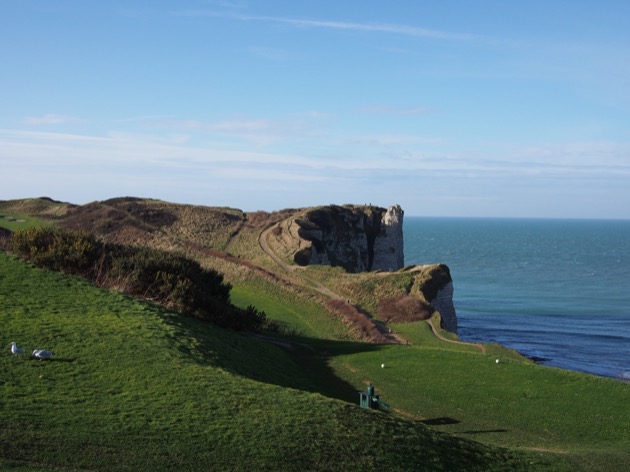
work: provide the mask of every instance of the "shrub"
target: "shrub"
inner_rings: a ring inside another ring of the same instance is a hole
[[[86,231],[73,231],[56,228],[31,228],[13,233],[12,248],[15,253],[39,266],[53,270],[86,277],[98,286],[116,289],[128,294],[144,298],[170,308],[174,308],[188,315],[236,330],[260,330],[267,322],[266,314],[251,306],[245,309],[237,308],[230,303],[231,285],[224,282],[223,275],[212,269],[205,269],[197,262],[175,253],[151,249],[103,243]]]
[[[191,314],[197,314],[215,302],[223,304],[229,303],[229,293],[231,286],[223,282],[223,275],[211,269],[202,268],[199,263],[174,253],[145,248],[137,248],[109,245],[109,268],[107,272],[108,285],[132,294],[157,301],[164,305],[176,307]]]
[[[52,227],[43,227],[37,228],[33,227],[15,232],[12,237],[12,250],[19,255],[31,261],[38,266],[81,276],[90,277],[95,264],[103,250],[103,244],[97,240],[93,235],[85,231],[68,231]]]
[[[259,331],[268,324],[267,316],[264,311],[260,311],[250,304],[248,307],[244,309],[235,306],[231,306],[231,310],[223,311],[222,316],[218,324],[224,327],[240,331]]]

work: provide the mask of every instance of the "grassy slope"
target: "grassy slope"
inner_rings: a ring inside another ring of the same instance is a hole
[[[253,305],[269,314],[272,318],[286,328],[291,333],[312,338],[333,339],[349,339],[347,329],[339,319],[322,310],[321,304],[299,298],[294,294],[264,281],[258,280],[239,283],[233,287],[230,293],[232,303],[238,306],[245,307]]]
[[[18,230],[34,226],[38,226],[45,225],[50,223],[45,220],[37,218],[21,215],[11,212],[4,212],[0,211],[0,227],[5,228],[9,230],[14,232]]]
[[[481,353],[475,346],[445,343],[435,338],[425,321],[409,324],[391,324],[395,331],[409,339],[412,345],[373,346],[369,349],[356,349],[350,344],[310,340],[310,344],[329,352],[329,366],[338,377],[353,385],[363,385],[372,381],[385,400],[402,414],[422,421],[438,430],[486,443],[524,450],[537,450],[556,453],[579,470],[626,470],[630,455],[630,394],[630,384],[589,375],[536,365],[513,351],[498,345],[485,345],[486,353]],[[285,322],[289,322],[285,313],[300,310],[292,307],[267,305],[266,310],[271,317],[277,312]],[[296,327],[303,326],[304,311],[294,321]],[[255,303],[256,295],[251,293],[248,302]],[[267,295],[260,293],[258,297],[263,301]]]
[[[487,356],[472,347],[442,343],[433,336],[425,323],[392,326],[412,342],[413,346],[378,346],[349,342],[343,326],[324,312],[314,299],[254,277],[249,271],[243,275],[232,273],[234,303],[242,305],[254,304],[309,339],[297,339],[328,353],[328,362],[297,349],[288,359],[281,350],[269,345],[265,355],[259,352],[260,344],[244,340],[236,354],[222,341],[233,338],[231,333],[220,335],[211,352],[230,364],[230,372],[282,386],[322,392],[332,397],[356,402],[355,389],[362,388],[366,380],[374,381],[383,398],[405,414],[424,421],[433,428],[491,444],[497,444],[515,448],[534,448],[562,451],[560,455],[545,453],[536,460],[553,461],[555,465],[569,464],[577,470],[626,470],[630,455],[630,409],[626,408],[630,397],[630,385],[590,376],[535,366],[500,346],[486,346]],[[273,268],[257,249],[256,231],[249,230],[231,242],[230,251]],[[354,297],[362,284],[347,285],[343,280],[346,276],[327,269],[310,268],[308,273],[322,271],[322,279]],[[490,452],[487,470],[496,468],[494,452]],[[311,434],[296,430],[286,441]],[[387,443],[387,447],[397,448],[399,454],[405,454],[405,446]],[[314,403],[305,413],[318,418]],[[308,462],[312,460],[312,451],[303,450]],[[202,334],[196,326],[192,331],[197,339]],[[393,452],[377,454],[392,460]],[[469,460],[465,453],[459,460],[466,465]],[[255,409],[244,414],[261,415]],[[494,362],[496,356],[503,360],[498,366]],[[414,446],[406,452],[414,456]],[[387,369],[379,369],[382,362],[386,363]],[[324,422],[322,428],[331,427],[330,423]],[[401,462],[401,470],[410,464]],[[549,466],[531,468],[548,470]],[[188,353],[198,356],[197,349]],[[241,254],[240,245],[248,252]]]
[[[0,283],[2,342],[6,349],[0,357],[0,397],[2,401],[0,439],[0,469],[29,470],[84,469],[97,470],[369,470],[378,467],[388,470],[527,470],[531,461],[549,460],[535,455],[520,456],[437,433],[420,423],[363,410],[357,406],[308,391],[317,387],[318,378],[305,372],[299,364],[281,348],[179,316],[117,294],[105,292],[76,279],[36,269],[0,254]],[[27,349],[46,348],[55,351],[54,360],[47,362],[12,356],[7,349],[12,340]],[[348,342],[344,348],[354,351]]]

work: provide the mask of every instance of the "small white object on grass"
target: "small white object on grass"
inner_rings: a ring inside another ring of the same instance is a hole
[[[45,350],[34,350],[32,354],[32,356],[38,359],[42,360],[51,358],[53,354],[52,352]]]
[[[499,359],[496,359],[496,363],[499,364],[500,360],[499,362]]]
[[[25,351],[21,348],[18,347],[15,342],[12,342],[11,345],[11,353],[15,355],[24,354]]]
[[[383,364],[385,363],[381,364],[381,368],[385,368],[385,364]]]

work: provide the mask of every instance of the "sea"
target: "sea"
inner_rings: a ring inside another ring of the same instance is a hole
[[[449,266],[454,285],[454,302],[459,324],[459,337],[465,341],[503,344],[545,365],[630,381],[630,220],[501,219],[412,217],[404,218],[405,265],[443,263]]]

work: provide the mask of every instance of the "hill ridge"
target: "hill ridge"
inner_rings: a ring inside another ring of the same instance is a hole
[[[321,302],[332,315],[340,317],[358,338],[372,342],[402,342],[401,338],[379,321],[378,302],[365,302],[355,288],[345,285],[350,291],[329,290],[337,282],[320,279],[316,266],[309,266],[308,274],[294,262],[294,254],[280,242],[286,240],[287,232],[273,233],[277,228],[295,226],[295,222],[316,209],[320,219],[327,206],[297,209],[291,208],[269,213],[263,212],[246,213],[235,208],[177,204],[158,200],[133,197],[118,197],[99,202],[93,202],[83,205],[68,205],[67,210],[55,219],[56,224],[70,229],[84,228],[111,242],[154,247],[158,249],[179,251],[224,274],[228,282],[235,283],[252,276],[263,278],[271,282],[280,284],[290,291],[317,292],[321,297]],[[425,274],[409,286],[416,285],[413,293],[406,293],[406,289],[395,288],[396,282],[383,289],[393,296],[414,298],[418,308],[412,309],[411,316],[430,316],[434,309],[418,288],[418,284],[425,284],[434,276]],[[28,208],[34,216],[48,217],[50,205],[61,205],[48,200],[42,202],[36,200],[4,202],[0,208]],[[397,278],[396,272],[386,273],[357,274],[354,283],[362,285],[365,279],[373,279],[374,283],[387,285],[385,277]],[[385,209],[372,206],[347,205],[335,207],[337,216],[344,207],[355,213],[364,210],[384,215]],[[296,234],[298,246],[304,240]],[[390,304],[388,309],[395,309],[395,304]],[[412,271],[407,270],[407,276],[411,277]],[[345,279],[352,280],[352,275],[348,275]]]

